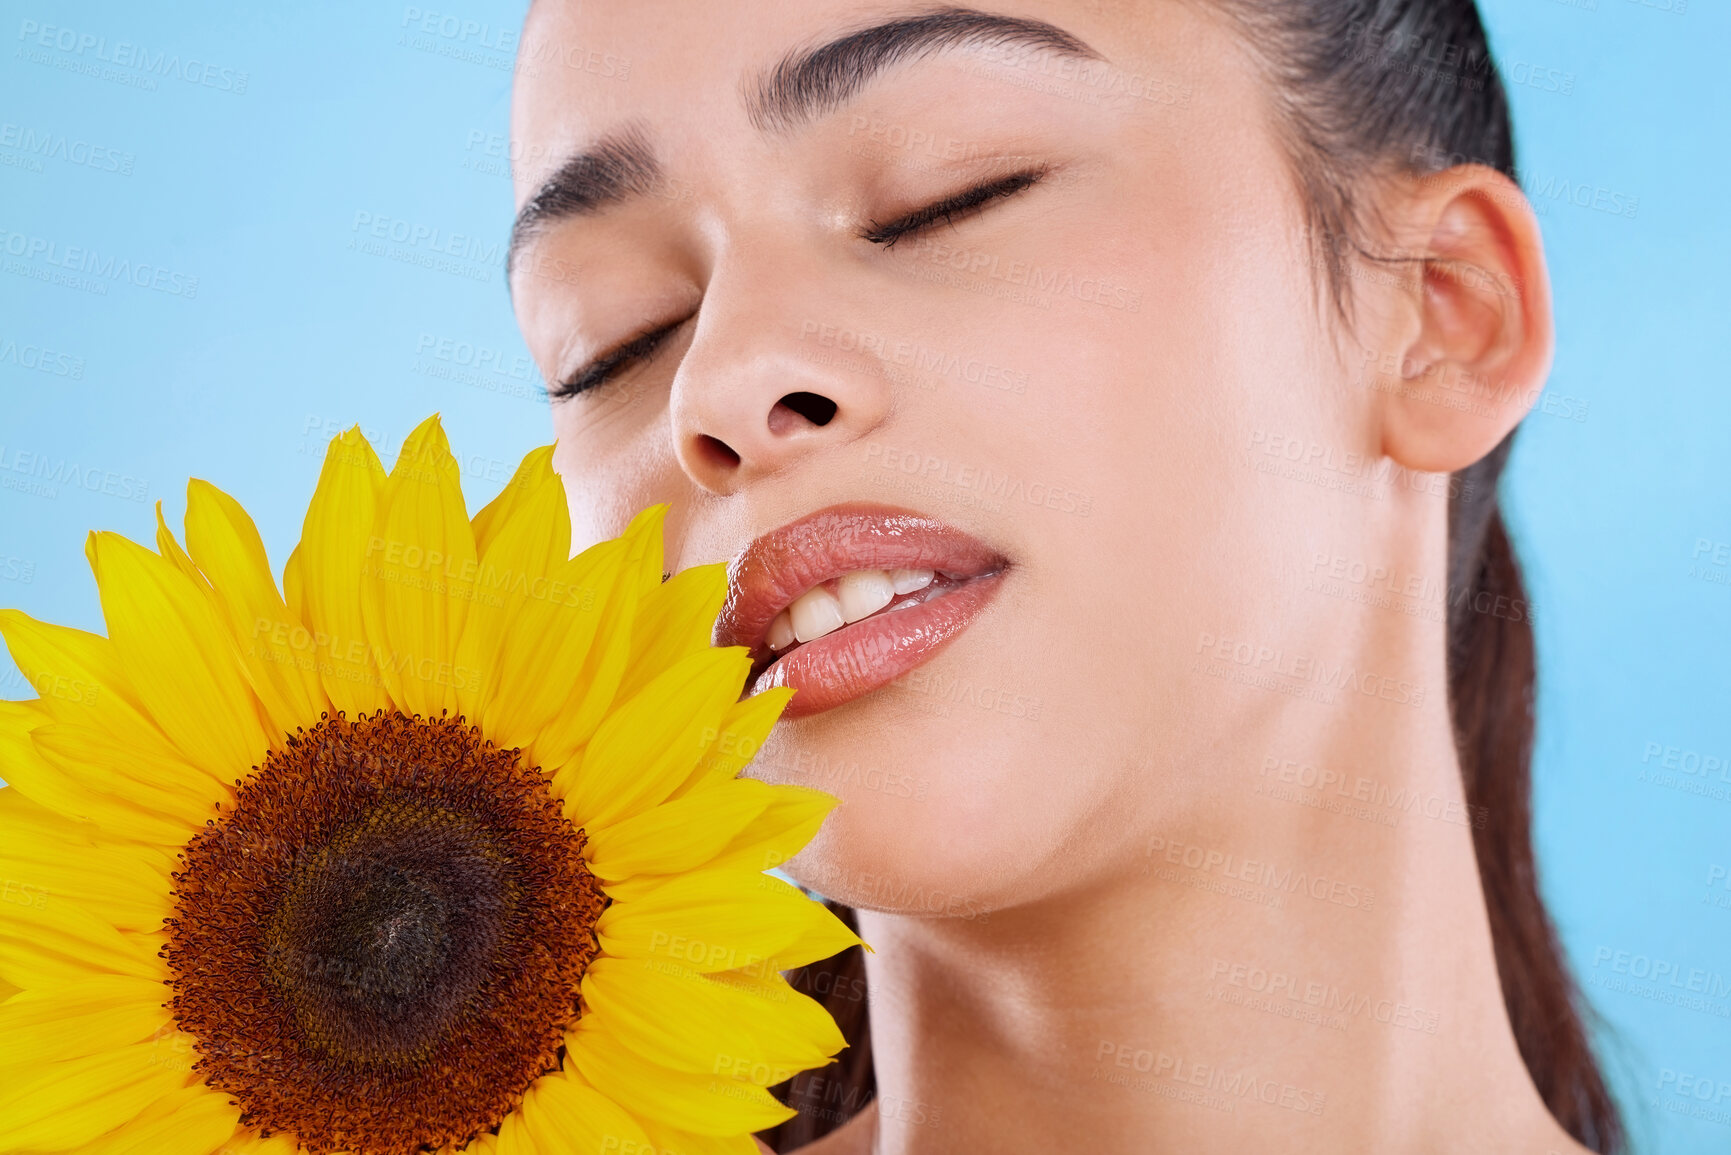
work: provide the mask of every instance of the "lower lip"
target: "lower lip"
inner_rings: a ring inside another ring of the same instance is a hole
[[[796,689],[781,718],[797,718],[828,710],[884,686],[925,662],[972,622],[996,593],[1006,572],[1002,570],[958,585],[944,596],[858,621],[821,638],[803,644],[770,665],[750,685],[748,695],[780,685]]]

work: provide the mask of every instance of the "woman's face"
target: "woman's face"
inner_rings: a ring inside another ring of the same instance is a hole
[[[819,100],[766,121],[764,79],[782,58],[908,14],[907,6],[843,0],[635,0],[631,3],[538,2],[524,30],[513,117],[521,207],[572,158],[610,138],[648,146],[658,172],[620,150],[571,174],[601,178],[545,197],[515,256],[511,285],[524,337],[552,389],[636,336],[653,335],[610,381],[552,405],[576,548],[619,533],[639,508],[666,501],[669,570],[737,558],[758,537],[824,508],[867,501],[942,520],[1008,561],[965,626],[890,683],[783,722],[750,773],[831,791],[844,801],[788,873],[831,896],[866,908],[965,913],[1061,891],[1143,855],[1148,832],[1185,820],[1262,754],[1243,743],[1277,695],[1229,693],[1194,666],[1221,644],[1328,649],[1294,594],[1300,572],[1373,506],[1268,470],[1291,452],[1377,459],[1368,398],[1336,355],[1302,246],[1301,213],[1260,80],[1231,29],[1203,5],[1112,0],[1003,0],[990,14],[1054,24],[1096,54],[1089,60],[980,23],[903,28],[905,52],[845,53],[779,94]],[[854,686],[873,684],[871,662],[896,646],[880,621]],[[944,217],[917,211],[987,187],[999,193]],[[589,199],[606,177],[625,197]]]

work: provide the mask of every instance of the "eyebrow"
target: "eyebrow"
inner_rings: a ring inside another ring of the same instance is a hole
[[[1091,46],[1057,26],[1038,20],[1005,16],[962,7],[947,7],[880,23],[833,39],[815,48],[788,52],[770,70],[742,83],[741,94],[750,124],[767,135],[798,128],[845,105],[883,72],[896,65],[963,48],[1044,53],[1086,60],[1104,60]],[[566,160],[523,206],[513,223],[506,261],[507,278],[524,244],[559,220],[593,213],[654,191],[663,179],[663,171],[642,125],[634,122]]]

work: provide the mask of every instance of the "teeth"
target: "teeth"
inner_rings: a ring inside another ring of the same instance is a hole
[[[888,576],[893,586],[894,593],[898,595],[911,593],[924,588],[934,580],[934,571],[927,569],[896,569],[889,572]]]
[[[837,582],[837,597],[843,617],[849,624],[867,617],[888,605],[897,593],[890,575],[880,570],[860,570],[843,575]]]
[[[845,625],[862,620],[889,606],[896,596],[908,594],[924,589],[934,581],[935,571],[929,569],[854,570],[836,579],[834,594],[822,584],[808,590],[775,617],[768,629],[766,643],[770,650],[779,652],[798,642],[808,642],[824,636]],[[914,603],[901,603],[897,608],[905,608]]]
[[[840,604],[836,597],[820,585],[809,590],[792,603],[788,610],[796,639],[803,643],[822,637],[846,624]]]

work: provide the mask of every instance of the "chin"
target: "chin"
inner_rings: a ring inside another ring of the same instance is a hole
[[[781,868],[801,885],[854,908],[919,916],[975,919],[1030,899],[1057,881],[1062,849],[1082,820],[1075,808],[1085,794],[1074,777],[1056,780],[1054,760],[1039,753],[1062,748],[1063,737],[1041,722],[1018,718],[1016,726],[991,713],[953,704],[948,718],[907,712],[892,686],[851,706],[780,727],[752,766],[752,777],[821,789],[842,799],[810,844]]]

